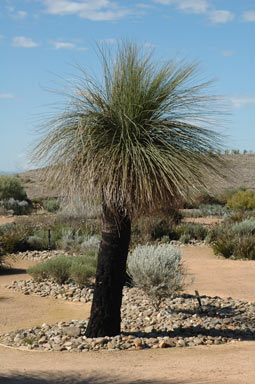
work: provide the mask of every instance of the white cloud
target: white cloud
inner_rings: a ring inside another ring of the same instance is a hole
[[[105,44],[110,44],[112,45],[117,44],[117,40],[114,38],[108,38],[100,40],[100,43]]]
[[[243,13],[242,17],[244,21],[251,22],[255,22],[255,11],[253,10],[251,11],[247,11]]]
[[[131,13],[128,9],[119,7],[117,3],[106,0],[83,0],[79,1],[61,0],[43,0],[44,4],[46,7],[46,13],[54,15],[78,15],[79,17],[88,19],[94,21],[109,21],[123,18],[124,17]]]
[[[145,42],[143,45],[145,48],[152,49],[156,47],[156,45],[150,42]]]
[[[229,57],[233,55],[234,55],[235,51],[231,50],[223,50],[220,52],[222,56]]]
[[[209,4],[207,0],[154,0],[154,2],[159,3],[165,5],[169,5],[173,4],[174,5],[180,10],[187,13],[202,14],[206,13],[209,7]]]
[[[216,24],[217,23],[226,23],[232,21],[234,18],[234,14],[229,11],[225,10],[213,10],[215,11],[210,11],[208,15],[211,22]]]
[[[12,41],[12,45],[15,47],[29,48],[33,48],[38,46],[39,44],[35,42],[30,38],[23,36],[15,36]]]
[[[9,93],[0,93],[0,99],[13,99],[15,96],[13,94]]]
[[[209,6],[207,1],[205,0],[181,0],[183,1],[179,1],[178,8],[183,11],[189,13],[201,14],[206,13]]]
[[[26,18],[27,16],[27,12],[20,10],[22,11],[19,11],[15,14],[13,14],[13,18],[21,20]]]
[[[137,3],[136,6],[138,8],[147,9],[152,8],[152,6],[148,4],[142,3]]]
[[[153,0],[154,3],[165,5],[173,5],[180,11],[185,13],[198,14],[202,14],[207,15],[212,23],[225,23],[234,20],[234,14],[229,11],[225,10],[214,10],[210,4],[208,0]]]
[[[229,99],[235,109],[239,109],[251,106],[255,106],[255,95],[233,95],[235,96],[230,96]]]
[[[55,42],[51,42],[51,43],[57,51],[58,50],[62,49],[73,50],[85,50],[88,48],[78,47],[73,43],[68,42],[54,41]]]

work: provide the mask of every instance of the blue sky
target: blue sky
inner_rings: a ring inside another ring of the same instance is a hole
[[[0,0],[0,44],[1,60],[0,83],[0,171],[22,171],[29,167],[26,157],[36,136],[35,129],[42,115],[53,109],[49,106],[58,100],[58,96],[46,91],[47,88],[62,89],[65,79],[71,79],[78,75],[76,62],[89,70],[99,74],[98,58],[95,51],[95,45],[102,42],[114,46],[119,39],[133,39],[148,49],[155,48],[155,56],[164,60],[175,56],[189,60],[201,60],[201,68],[206,79],[217,78],[212,92],[224,96],[231,112],[224,133],[229,136],[225,147],[251,150],[255,151],[255,42],[255,0],[119,0]]]

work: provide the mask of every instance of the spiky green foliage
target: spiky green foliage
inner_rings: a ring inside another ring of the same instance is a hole
[[[73,193],[83,194],[86,199],[103,198],[108,207],[124,210],[129,214],[144,207],[154,207],[171,202],[188,188],[199,189],[204,183],[204,176],[212,173],[218,175],[222,159],[216,150],[220,144],[220,136],[209,128],[215,114],[213,105],[214,99],[204,93],[209,83],[198,83],[199,67],[197,63],[188,64],[183,62],[179,63],[175,60],[160,64],[153,61],[151,54],[146,53],[134,43],[124,42],[118,46],[116,54],[112,55],[104,50],[100,50],[103,70],[103,80],[99,82],[92,79],[82,70],[82,76],[69,98],[64,111],[49,122],[41,140],[35,149],[35,158],[45,161],[45,165],[51,166],[56,182],[64,187],[68,186]]]

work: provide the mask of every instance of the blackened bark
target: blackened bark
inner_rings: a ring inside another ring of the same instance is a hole
[[[86,332],[86,337],[93,337],[114,336],[120,334],[121,315],[120,315],[122,299],[122,292],[126,276],[126,264],[130,239],[131,227],[131,223],[129,218],[120,214],[116,217],[107,207],[103,206],[102,225],[102,239],[99,251],[95,287],[90,318]]]

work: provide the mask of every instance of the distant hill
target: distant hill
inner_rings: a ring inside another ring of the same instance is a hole
[[[219,182],[212,179],[209,181],[212,187],[212,191],[219,191],[230,187],[237,188],[241,186],[245,186],[255,191],[255,154],[234,154],[232,155],[225,155],[227,167],[225,171],[227,175],[226,179],[222,180]],[[53,197],[57,197],[58,194],[54,188],[48,186],[43,177],[43,169],[37,169],[18,174],[22,181],[24,188],[25,188],[29,198],[34,198],[38,197],[42,198]]]
[[[16,173],[14,172],[10,172],[0,171],[0,175],[10,175]]]

